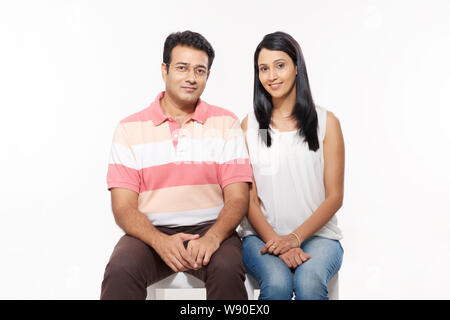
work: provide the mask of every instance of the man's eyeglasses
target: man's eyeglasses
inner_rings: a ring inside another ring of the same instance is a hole
[[[207,70],[205,67],[201,66],[196,66],[194,67],[188,64],[183,64],[179,63],[179,64],[172,65],[172,68],[178,73],[188,73],[192,68],[194,71],[194,75],[200,78],[203,78],[207,76]],[[171,64],[170,63],[166,63],[167,67],[170,67]]]

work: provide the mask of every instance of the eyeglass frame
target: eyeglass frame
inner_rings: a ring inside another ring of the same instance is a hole
[[[182,71],[176,70],[177,72],[184,73],[189,72],[189,71],[192,67],[194,70],[194,76],[196,76],[203,77],[207,77],[210,70],[211,69],[206,68],[203,66],[197,66],[193,67],[193,66],[187,63],[178,63],[176,64],[171,66],[181,65],[187,67],[187,69],[186,71]],[[204,76],[203,75],[199,75],[195,72],[196,70],[196,68],[200,68],[205,71],[205,72]],[[169,69],[171,64],[171,63],[165,63],[165,64]]]

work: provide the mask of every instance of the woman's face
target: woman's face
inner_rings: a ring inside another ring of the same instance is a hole
[[[274,98],[279,98],[286,97],[291,92],[295,85],[297,71],[297,67],[289,55],[282,51],[263,49],[259,52],[258,60],[259,80],[267,92]]]

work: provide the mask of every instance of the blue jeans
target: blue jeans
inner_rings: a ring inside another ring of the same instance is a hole
[[[294,292],[296,300],[324,300],[328,299],[328,289],[327,284],[330,279],[337,273],[341,266],[343,257],[343,250],[339,241],[316,236],[311,237],[302,243],[301,247],[303,251],[309,254],[311,258],[298,267],[294,269],[289,268],[282,259],[274,255],[267,253],[261,256],[260,251],[265,244],[258,236],[252,235],[243,238],[242,249],[242,254],[244,266],[248,274],[258,281],[260,288],[259,300],[291,300]]]

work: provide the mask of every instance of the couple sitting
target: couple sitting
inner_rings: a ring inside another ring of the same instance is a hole
[[[116,245],[105,270],[100,299],[145,299],[148,286],[176,272],[187,272],[205,281],[207,299],[248,299],[244,284],[246,272],[259,282],[261,299],[291,299],[295,292],[295,299],[326,299],[328,282],[341,267],[343,251],[339,241],[342,237],[335,215],[342,204],[344,171],[344,143],[338,119],[330,112],[313,103],[305,65],[300,46],[289,34],[278,32],[266,35],[256,49],[254,57],[254,110],[241,121],[230,111],[207,103],[200,98],[209,76],[214,57],[214,50],[207,40],[198,33],[187,31],[170,34],[165,42],[161,70],[166,87],[149,107],[122,120],[118,125],[114,134],[107,179],[115,221],[126,232]]]

